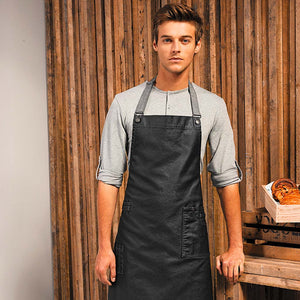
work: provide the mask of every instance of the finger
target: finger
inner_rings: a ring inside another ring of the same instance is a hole
[[[228,266],[227,271],[227,277],[228,281],[232,283],[233,281],[233,272],[234,274],[233,268],[234,270],[233,266]]]
[[[235,284],[238,280],[240,267],[238,266],[240,265],[236,265],[233,269],[233,281]]]
[[[216,259],[216,267],[220,275],[222,275],[222,271],[221,266],[220,256],[219,255]]]
[[[223,261],[221,267],[222,267],[222,271],[223,275],[227,278],[228,276],[228,264],[227,263]]]
[[[101,277],[100,270],[98,266],[97,264],[95,268],[96,278],[101,281]]]
[[[240,275],[244,273],[244,263],[241,263],[240,266],[240,273],[239,271]]]
[[[112,282],[115,282],[116,278],[116,267],[115,258],[111,263],[110,265],[111,279]]]
[[[107,267],[100,270],[100,280],[103,284],[112,285],[108,280],[107,273]]]

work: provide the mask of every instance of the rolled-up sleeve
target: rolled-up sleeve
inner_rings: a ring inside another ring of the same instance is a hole
[[[127,135],[122,118],[121,109],[116,95],[111,105],[107,114],[102,133],[101,139],[99,161],[98,166],[96,172],[96,179],[108,184],[118,187],[122,186],[123,174],[126,169],[127,156],[126,155],[127,139]]]
[[[222,100],[216,113],[213,126],[209,136],[209,141],[211,152],[211,159],[206,169],[211,173],[211,178],[212,182],[215,187],[224,187],[236,183],[240,182],[242,179],[242,173],[240,168],[235,158],[235,147],[234,142],[233,133],[225,102]]]

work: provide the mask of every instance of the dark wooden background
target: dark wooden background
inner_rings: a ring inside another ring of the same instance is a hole
[[[108,289],[95,279],[94,264],[97,251],[96,182],[95,175],[98,160],[101,134],[107,112],[115,94],[151,78],[156,74],[158,62],[151,45],[151,19],[155,11],[170,1],[129,0],[45,0],[46,12],[49,138],[51,191],[51,210],[55,299],[106,299]],[[279,177],[286,176],[300,182],[300,86],[300,0],[189,0],[180,2],[192,5],[204,19],[204,32],[201,51],[195,58],[190,76],[195,83],[223,97],[226,101],[234,132],[238,160],[244,173],[244,180],[240,186],[243,209],[250,210],[260,206],[259,186]],[[227,247],[226,229],[217,194],[205,169],[202,177],[204,198],[210,239],[211,258],[216,299],[230,299],[233,288],[215,273],[214,259]],[[296,299],[296,292],[249,285],[245,287],[250,299]],[[113,223],[112,242],[115,237],[124,193],[124,184],[120,191],[118,204]],[[124,173],[124,183],[128,176]]]

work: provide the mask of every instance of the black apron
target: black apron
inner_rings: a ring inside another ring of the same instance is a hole
[[[109,287],[108,300],[212,300],[212,288],[208,238],[202,199],[200,175],[201,128],[199,108],[195,91],[190,81],[188,89],[190,94],[193,116],[155,115],[143,115],[155,78],[147,83],[136,109],[133,122],[132,142],[129,175],[118,231],[113,249],[116,257],[116,281]]]

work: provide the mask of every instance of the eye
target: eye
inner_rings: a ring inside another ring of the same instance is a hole
[[[185,44],[186,44],[190,43],[190,39],[184,38],[183,40],[182,38],[182,43]]]
[[[163,39],[164,44],[165,43],[167,43],[171,42],[171,39],[170,38],[167,38]]]

